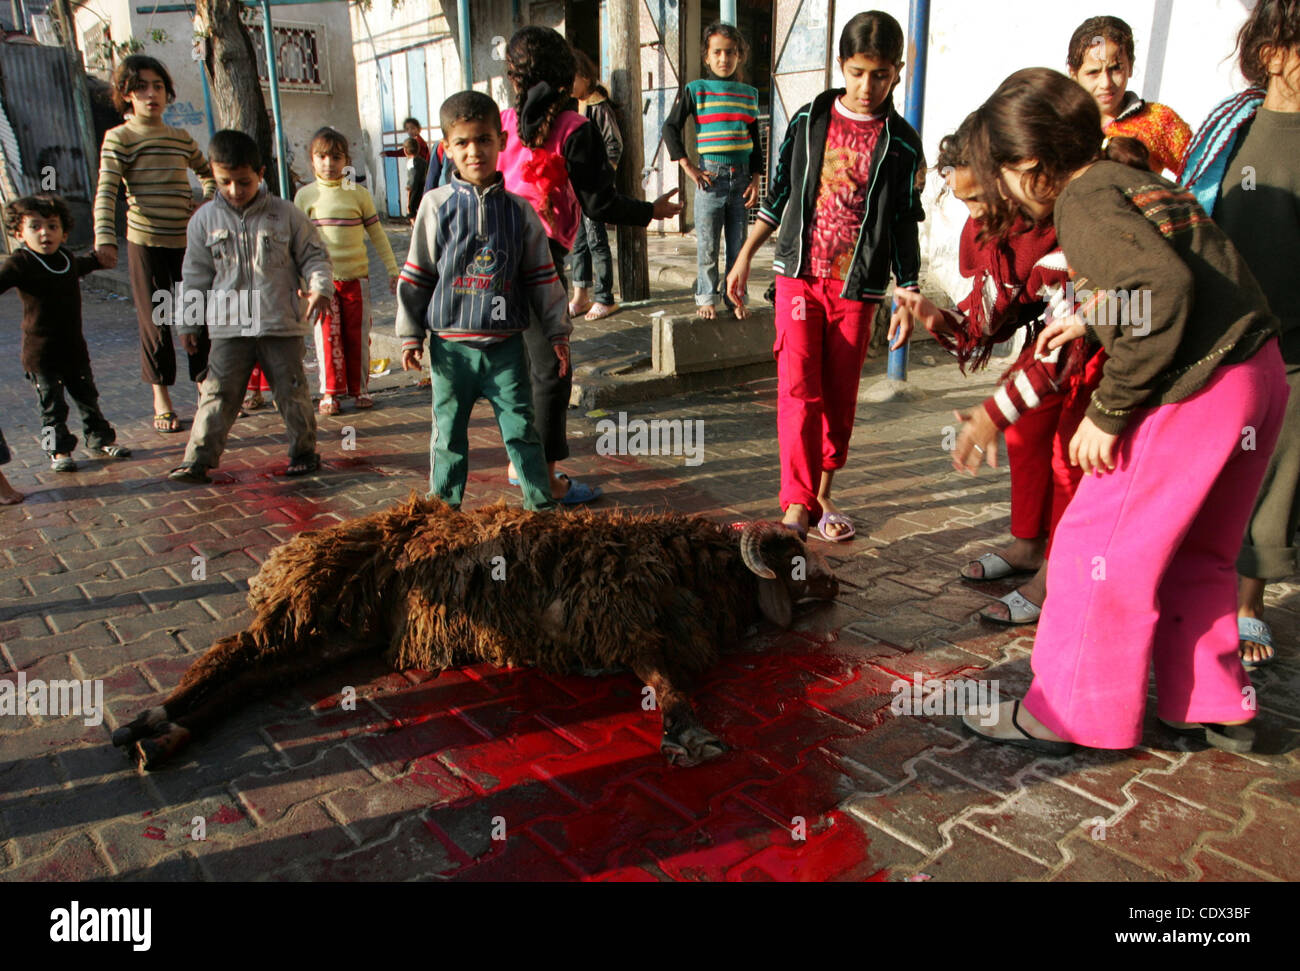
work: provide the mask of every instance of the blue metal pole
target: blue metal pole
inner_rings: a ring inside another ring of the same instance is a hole
[[[719,21],[733,25],[738,25],[737,14],[737,5],[736,0],[721,0],[720,5]]]
[[[208,83],[205,63],[199,62],[199,68],[201,77],[206,119],[210,139],[215,133],[215,127],[209,83]]]
[[[457,15],[461,62],[462,90],[470,90],[473,85],[473,56],[471,46],[470,0],[457,0]]]
[[[261,0],[267,69],[271,96],[280,188],[280,195],[286,199],[292,199],[292,187],[290,183],[279,93],[277,55],[273,37],[272,19],[268,0]]]
[[[911,0],[908,36],[909,46],[906,69],[908,76],[905,111],[905,119],[919,133],[923,127],[926,71],[930,14],[930,0]],[[889,380],[907,381],[908,357],[908,344],[897,349],[889,351],[887,373]]]

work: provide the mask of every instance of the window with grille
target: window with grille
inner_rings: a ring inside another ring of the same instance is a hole
[[[768,189],[768,174],[770,167],[770,151],[771,119],[770,115],[759,115],[757,120],[760,136],[764,165],[759,182],[759,197],[760,203],[766,198]],[[752,223],[757,219],[758,207],[746,210],[748,223]]]
[[[322,25],[281,22],[273,21],[272,28],[273,41],[276,51],[277,79],[281,90],[320,93],[330,93],[325,29]],[[270,86],[266,64],[265,37],[260,10],[241,7],[241,17],[249,30],[257,61],[259,77],[264,86]]]
[[[113,67],[111,60],[111,37],[107,25],[98,22],[84,32],[82,42],[82,49],[85,68],[88,72],[102,72],[111,71]]]

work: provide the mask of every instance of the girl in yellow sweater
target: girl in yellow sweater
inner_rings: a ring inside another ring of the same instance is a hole
[[[317,321],[315,335],[321,383],[320,414],[335,415],[340,411],[339,397],[355,396],[357,409],[373,407],[373,401],[368,392],[369,356],[371,321],[368,294],[368,258],[365,242],[367,235],[388,271],[390,289],[395,292],[399,270],[391,246],[382,227],[372,196],[366,188],[356,184],[347,168],[350,161],[348,140],[337,130],[326,126],[315,133],[309,148],[316,181],[300,189],[294,202],[316,226],[326,246],[333,266],[335,287],[330,313]]]

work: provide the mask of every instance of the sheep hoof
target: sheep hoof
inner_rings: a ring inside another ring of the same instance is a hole
[[[661,751],[667,758],[670,764],[683,767],[692,767],[722,755],[728,750],[725,744],[715,735],[699,725],[691,725],[675,731],[665,731],[661,744]]]
[[[161,708],[143,710],[139,713],[134,720],[114,731],[111,737],[112,744],[117,747],[123,747],[128,746],[139,739],[155,734],[162,719],[157,716],[162,712]]]
[[[159,727],[159,733],[153,737],[141,739],[135,744],[135,756],[138,767],[145,771],[151,771],[170,758],[190,741],[191,733],[187,728],[171,723],[165,723]]]

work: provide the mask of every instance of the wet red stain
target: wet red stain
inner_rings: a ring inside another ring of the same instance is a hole
[[[209,821],[220,824],[231,824],[242,820],[245,818],[243,813],[233,807],[227,806],[221,806],[218,811],[209,817]]]
[[[156,840],[166,840],[166,833],[160,828],[156,826],[150,826],[144,830],[143,834],[145,838]]]

